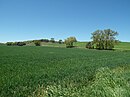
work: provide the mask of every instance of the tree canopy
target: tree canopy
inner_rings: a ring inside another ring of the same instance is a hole
[[[74,37],[70,37],[66,39],[65,38],[65,43],[67,48],[69,48],[73,47],[73,42],[77,42],[76,38]]]
[[[119,33],[110,29],[106,29],[104,30],[98,30],[92,33],[92,37],[90,37],[94,40],[91,42],[95,45],[96,49],[102,49],[100,50],[104,49],[108,50],[109,49],[113,49],[115,44],[116,43],[117,43],[116,37],[118,34]]]

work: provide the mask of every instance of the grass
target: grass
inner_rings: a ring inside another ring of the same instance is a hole
[[[124,50],[130,50],[130,42],[121,42],[115,46],[115,49]]]
[[[108,95],[113,92],[111,91],[107,91],[108,88],[112,88],[114,92],[115,89],[120,89],[116,93],[120,92],[121,93],[119,97],[129,97],[130,96],[128,92],[130,77],[130,70],[129,66],[130,62],[129,57],[130,59],[130,51],[100,51],[96,50],[80,49],[75,48],[71,49],[63,48],[43,47],[45,46],[38,47],[30,46],[18,47],[12,46],[9,47],[5,46],[1,46],[0,49],[0,77],[1,75],[0,82],[0,97],[56,97],[61,97],[59,96],[68,97],[89,97],[88,95],[92,95],[91,97],[97,97],[94,93],[98,94],[98,97],[104,97],[105,94],[109,94],[105,96],[106,97],[118,97],[115,93],[115,95]],[[113,75],[112,79],[114,80],[112,81],[111,82],[111,77],[108,75]],[[115,82],[115,86],[111,83]],[[110,84],[105,82],[110,81]],[[106,80],[104,77],[102,76],[106,76]],[[91,90],[95,90],[92,93]],[[100,82],[100,81],[104,81],[104,82]],[[103,85],[100,83],[104,83]],[[106,68],[104,69],[101,68]],[[122,79],[121,81],[119,80]],[[100,86],[98,87],[95,86]],[[122,86],[120,87],[117,86]]]

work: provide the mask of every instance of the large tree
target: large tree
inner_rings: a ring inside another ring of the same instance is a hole
[[[118,33],[117,32],[110,29],[107,29],[103,30],[98,30],[92,33],[92,37],[93,41],[92,40],[93,44],[95,44],[96,49],[102,49],[100,50],[105,49],[107,50],[108,49],[113,49],[115,44],[116,42],[117,44],[116,35],[118,35]]]
[[[77,42],[77,41],[75,37],[70,37],[66,39],[65,38],[65,43],[67,48],[69,48],[73,47],[73,43],[76,42]]]

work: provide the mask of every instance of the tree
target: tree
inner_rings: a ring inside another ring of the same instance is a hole
[[[62,40],[61,39],[57,42],[60,44],[62,44]]]
[[[34,41],[35,46],[41,46],[41,41],[37,40]]]
[[[49,40],[47,39],[40,39],[41,42],[49,42]]]
[[[94,49],[94,47],[93,42],[89,42],[86,44],[86,48],[90,49]]]
[[[52,39],[51,37],[50,42],[55,43],[55,41],[53,37]]]
[[[117,37],[118,33],[110,29],[105,29],[107,30],[98,30],[92,33],[92,37],[93,41],[92,42],[96,45],[96,49],[102,49],[100,50],[104,49],[108,50],[109,49],[113,49],[115,44],[117,41],[115,37],[116,35]]]
[[[73,47],[73,43],[78,41],[76,39],[75,37],[70,37],[66,39],[65,38],[65,43],[67,48],[72,48]]]

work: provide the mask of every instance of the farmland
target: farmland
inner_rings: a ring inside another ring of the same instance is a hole
[[[114,49],[121,50],[130,50],[130,42],[118,42],[120,43],[116,44]],[[53,47],[65,47],[65,44],[54,43],[48,42],[50,43],[42,42],[41,44],[42,46]],[[75,46],[79,48],[85,48],[86,44],[86,42],[75,42],[74,45]],[[28,43],[30,44],[26,44],[29,46],[35,46],[34,43]]]
[[[75,48],[71,49],[64,48],[46,47],[48,46],[43,47],[43,46],[38,47],[34,46],[25,46],[21,47],[13,46],[6,47],[8,46],[0,46],[0,97],[61,97],[59,96],[66,97],[97,97],[96,95],[98,95],[98,97],[129,97],[130,96],[129,92],[130,70],[130,51],[106,51],[82,49]],[[111,75],[114,77],[112,83],[111,80]],[[108,90],[111,88],[114,90],[114,92]],[[117,87],[115,88],[119,90],[117,91],[113,89],[116,89],[111,87]],[[102,87],[104,92],[100,93],[102,89]],[[115,93],[116,96],[113,96],[112,93]],[[108,80],[104,82],[102,81],[106,80],[107,78]],[[106,83],[107,81],[110,82],[111,83]],[[114,83],[115,81],[115,84],[111,84]],[[124,46],[119,46],[122,47]],[[98,94],[93,94],[96,93]]]

